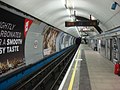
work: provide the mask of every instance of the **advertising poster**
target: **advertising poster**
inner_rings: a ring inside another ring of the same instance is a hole
[[[69,40],[70,36],[68,35],[66,35],[65,40],[65,46],[68,47],[69,45]]]
[[[31,23],[32,25],[32,21],[19,16],[5,10],[1,8],[0,9],[0,74],[4,73],[10,70],[18,67],[22,65],[24,65],[24,51],[25,37],[30,26]]]
[[[72,36],[70,36],[69,41],[69,46],[73,45],[72,44]]]
[[[45,28],[44,33],[43,46],[43,50],[44,56],[47,56],[52,54],[56,52],[56,39],[59,33],[60,32],[55,29],[56,28],[49,27],[47,28]]]
[[[62,32],[60,36],[60,37],[59,41],[60,39],[59,44],[59,48],[60,50],[64,49],[64,39],[63,41],[64,37],[64,33]]]

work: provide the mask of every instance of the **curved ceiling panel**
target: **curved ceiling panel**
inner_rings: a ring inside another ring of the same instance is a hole
[[[60,29],[77,37],[79,36],[77,31],[75,27],[71,28],[69,28],[65,27],[65,21],[71,20],[70,19],[69,14],[66,9],[62,1],[66,1],[64,0],[0,0],[10,5],[27,13],[35,17],[41,19],[39,20],[45,21],[45,22],[50,24]],[[120,19],[119,21],[120,15],[120,8],[118,5],[116,9],[117,10],[112,10],[111,7],[113,0],[68,0],[67,1],[69,5],[68,6],[72,5],[75,7],[73,7],[76,12],[76,15],[84,17],[89,19],[91,14],[93,16],[100,21],[100,23],[99,25],[103,31],[105,31],[114,28],[118,26],[120,26]],[[120,0],[114,0],[115,1],[119,4],[120,4]],[[70,15],[73,15],[73,11],[72,14]]]

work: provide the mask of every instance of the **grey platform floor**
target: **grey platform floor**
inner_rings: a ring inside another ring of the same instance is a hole
[[[114,64],[110,61],[102,56],[96,51],[94,51],[86,45],[82,44],[81,44],[79,49],[80,49],[81,53],[80,51],[80,57],[78,58],[82,59],[80,58],[84,59],[80,62],[78,62],[76,73],[73,86],[72,90],[120,90],[120,76],[115,75],[114,72]],[[73,68],[75,64],[74,62],[72,66],[72,67],[64,85],[62,89],[63,90],[68,90],[68,88],[70,81],[73,70]]]

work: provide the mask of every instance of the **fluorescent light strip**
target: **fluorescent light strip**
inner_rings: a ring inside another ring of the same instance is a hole
[[[64,6],[66,4],[65,1],[66,0],[61,0],[61,1],[63,4]]]

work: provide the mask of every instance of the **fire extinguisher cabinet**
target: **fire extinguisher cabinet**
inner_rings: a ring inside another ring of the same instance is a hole
[[[120,75],[120,64],[119,63],[115,63],[114,70],[114,74],[119,75]]]

